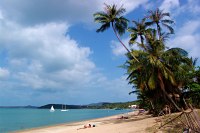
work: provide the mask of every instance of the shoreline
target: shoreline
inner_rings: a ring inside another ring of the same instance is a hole
[[[64,126],[62,125],[68,126],[73,125],[73,126],[77,124],[81,124],[85,122],[92,121],[96,121],[101,120],[99,121],[106,119],[107,119],[120,115],[125,115],[123,114],[117,114],[119,115],[115,115],[103,117],[91,119],[86,120],[82,120],[73,122],[69,122],[57,124],[49,125],[38,127],[29,128],[20,130],[12,131],[10,132],[13,133],[22,133],[28,131],[40,129],[47,128],[55,127],[60,126]]]
[[[60,133],[95,133],[100,133],[104,132],[115,133],[117,132],[122,133],[131,133],[138,132],[145,133],[146,128],[151,127],[154,125],[155,125],[155,120],[156,118],[149,115],[144,114],[140,115],[135,115],[139,112],[136,111],[132,111],[134,112],[129,112],[127,113],[110,116],[106,117],[93,119],[76,122],[66,123],[48,126],[41,127],[28,129],[15,131],[11,133],[14,133]],[[89,125],[87,124],[95,125],[95,127],[83,129],[81,129],[79,128],[83,128],[85,124],[86,125]],[[118,119],[122,116],[128,117],[128,119]],[[78,129],[80,129],[80,130],[76,130]]]

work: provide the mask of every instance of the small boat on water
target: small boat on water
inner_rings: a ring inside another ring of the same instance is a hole
[[[66,105],[65,104],[63,109],[63,104],[62,107],[61,111],[64,112],[69,110],[66,109]]]
[[[54,112],[55,110],[53,106],[51,106],[50,112]]]

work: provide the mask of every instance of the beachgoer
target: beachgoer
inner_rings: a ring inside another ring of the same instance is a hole
[[[183,133],[190,133],[190,129],[188,128],[184,128],[183,131]]]
[[[145,113],[145,109],[139,109],[139,111],[137,115],[140,115]]]
[[[128,117],[126,116],[122,116],[118,118],[116,119],[128,119]]]
[[[89,125],[84,125],[84,127],[83,128],[79,128],[76,130],[88,128],[95,127],[95,125],[87,124]]]
[[[165,105],[164,109],[163,109],[166,115],[167,114],[171,114],[171,110],[169,106],[170,105]]]
[[[85,125],[84,124],[84,128],[91,128],[91,124],[87,125],[89,126]]]

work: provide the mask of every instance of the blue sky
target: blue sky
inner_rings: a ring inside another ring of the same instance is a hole
[[[196,0],[159,0],[155,1],[147,0],[41,0],[1,0],[0,3],[0,92],[0,105],[34,105],[38,106],[50,103],[77,104],[85,104],[99,102],[118,102],[131,101],[136,99],[136,95],[127,95],[132,90],[132,86],[128,85],[126,79],[125,70],[118,67],[124,63],[126,59],[124,55],[125,51],[118,42],[111,29],[103,33],[96,33],[95,31],[100,25],[93,22],[93,13],[103,10],[104,3],[111,4],[116,3],[120,6],[123,4],[127,11],[125,15],[129,20],[136,20],[143,17],[147,11],[158,7],[167,12],[170,12],[175,23],[174,28],[176,33],[167,42],[167,47],[180,47],[188,51],[190,56],[199,58],[200,44],[200,1]],[[129,38],[128,33],[121,38],[127,44]],[[135,45],[133,48],[137,48]]]

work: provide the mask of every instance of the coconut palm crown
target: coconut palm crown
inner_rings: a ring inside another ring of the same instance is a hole
[[[132,45],[136,43],[140,46],[138,47],[141,48],[145,50],[146,50],[146,47],[144,43],[145,43],[145,37],[146,33],[150,31],[151,30],[146,23],[146,18],[144,18],[140,21],[139,19],[138,21],[132,20],[133,26],[134,27],[129,27],[128,30],[129,33],[130,31],[130,37],[129,44]],[[141,43],[136,42],[139,37]]]
[[[151,10],[148,12],[149,14],[147,17],[150,21],[146,23],[147,25],[151,26],[155,24],[156,25],[159,36],[161,36],[162,30],[161,25],[167,28],[170,32],[168,33],[173,34],[174,34],[174,30],[171,26],[171,24],[174,24],[174,21],[169,19],[164,18],[166,17],[170,17],[170,13],[166,13],[162,11],[164,10],[157,9],[154,11]]]
[[[102,24],[100,28],[96,30],[98,31],[96,32],[103,32],[108,29],[112,24],[112,27],[119,35],[123,35],[125,32],[127,28],[128,24],[128,20],[122,16],[123,12],[124,14],[126,10],[121,6],[118,10],[117,7],[115,4],[111,5],[109,5],[105,4],[105,9],[104,7],[105,11],[103,12],[98,12],[94,14],[94,21]]]
[[[94,21],[98,23],[102,24],[98,30],[97,28],[97,32],[103,32],[108,29],[112,26],[112,27],[117,38],[122,45],[127,51],[129,54],[130,52],[134,59],[138,61],[135,57],[125,45],[121,40],[119,36],[122,36],[125,32],[128,26],[128,21],[125,17],[121,16],[125,13],[126,9],[121,6],[120,8],[117,8],[117,5],[113,4],[114,5],[109,5],[105,4],[105,7],[103,12],[98,12],[94,14]]]

